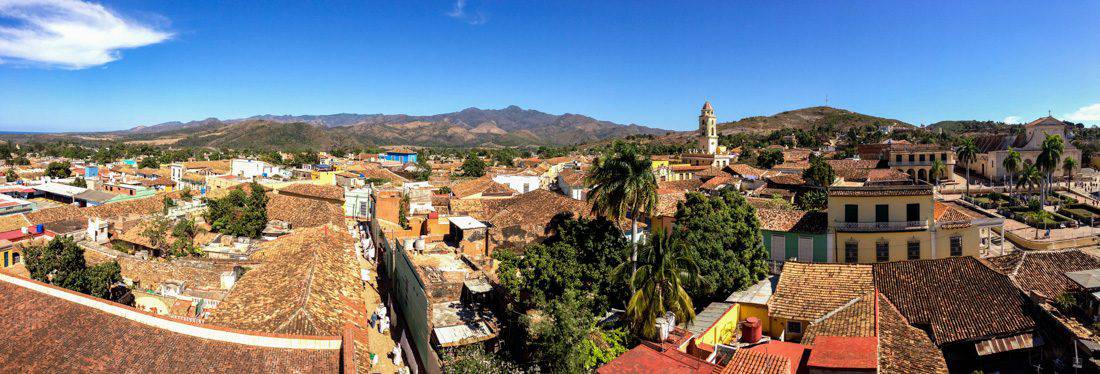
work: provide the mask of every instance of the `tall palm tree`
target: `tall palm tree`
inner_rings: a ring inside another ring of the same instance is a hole
[[[637,222],[639,216],[647,217],[652,213],[657,201],[657,182],[651,167],[652,161],[647,157],[639,155],[635,147],[618,143],[610,151],[596,160],[586,178],[588,184],[594,186],[588,195],[592,203],[592,211],[596,214],[617,221],[623,219],[629,212],[631,223],[632,256],[629,262],[635,263],[638,255]]]
[[[1067,181],[1067,188],[1072,188],[1073,174],[1073,170],[1077,168],[1077,162],[1073,158],[1067,157],[1063,161],[1062,166],[1062,170]]]
[[[938,186],[940,179],[942,179],[945,174],[946,166],[938,159],[934,159],[930,168],[929,173],[929,177],[934,184]]]
[[[1010,184],[1014,182],[1016,175],[1019,171],[1022,165],[1022,161],[1020,153],[1010,147],[1008,151],[1008,156],[1003,160],[1003,164],[1005,171],[1009,174],[1010,178],[1009,180]]]
[[[1025,188],[1034,188],[1042,185],[1042,181],[1043,179],[1040,171],[1035,165],[1029,162],[1026,162],[1023,168],[1018,174],[1015,187],[1018,189]]]
[[[962,139],[962,141],[956,151],[957,157],[962,164],[963,162],[966,173],[966,184],[965,195],[969,197],[969,190],[970,182],[969,178],[970,174],[970,166],[969,164],[976,160],[978,150],[974,141],[973,137],[967,137]]]
[[[1059,135],[1047,135],[1042,143],[1040,153],[1037,157],[1036,161],[1036,165],[1046,178],[1045,184],[1041,191],[1041,202],[1044,207],[1049,188],[1051,185],[1054,171],[1058,169],[1060,160],[1064,150],[1064,143],[1062,139]]]
[[[677,323],[690,322],[695,318],[694,305],[685,287],[691,287],[698,283],[699,278],[697,265],[689,256],[683,243],[672,235],[659,230],[654,233],[651,241],[644,249],[640,260],[632,261],[634,270],[627,280],[634,291],[626,307],[626,314],[633,332],[644,338],[653,339],[657,337],[656,319],[671,311],[676,317]],[[614,271],[614,275],[621,278],[626,278],[627,263],[622,263]]]

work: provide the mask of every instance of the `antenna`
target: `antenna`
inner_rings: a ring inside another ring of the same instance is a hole
[[[828,106],[829,98],[827,93],[825,96],[825,105],[826,107]]]

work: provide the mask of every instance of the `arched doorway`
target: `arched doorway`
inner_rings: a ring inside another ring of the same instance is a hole
[[[925,169],[919,169],[917,173],[918,179],[922,181],[927,181],[927,174]]]
[[[910,177],[912,180],[916,181],[916,175],[914,169],[909,169],[907,172],[907,173]]]

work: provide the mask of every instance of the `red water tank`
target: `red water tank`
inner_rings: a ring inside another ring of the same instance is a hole
[[[750,317],[741,323],[742,335],[740,341],[747,343],[754,343],[760,341],[762,338],[762,326],[760,320],[755,317]]]
[[[437,219],[439,215],[439,213],[434,211],[428,214],[428,218],[431,219]]]

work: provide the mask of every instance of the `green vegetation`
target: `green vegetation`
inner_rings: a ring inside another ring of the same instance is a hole
[[[174,240],[170,248],[170,255],[175,257],[190,256],[202,256],[206,254],[194,244],[194,239],[198,232],[194,220],[189,218],[185,218],[177,221],[172,230],[172,236]]]
[[[593,187],[588,197],[592,204],[592,211],[598,215],[618,221],[629,215],[631,223],[632,261],[636,261],[638,252],[637,223],[639,217],[649,217],[657,202],[657,180],[652,170],[650,158],[639,155],[635,146],[618,143],[614,150],[596,159],[586,177],[586,182]]]
[[[817,155],[811,155],[809,161],[810,167],[804,170],[802,175],[803,179],[810,183],[812,186],[820,188],[825,188],[831,185],[836,178],[833,168],[821,157]]]
[[[51,178],[68,178],[71,174],[71,162],[50,162],[46,168],[45,175]]]
[[[70,183],[70,185],[75,187],[88,188],[87,183],[84,178],[80,177],[76,177],[73,182]]]
[[[676,214],[676,227],[680,240],[691,244],[688,248],[689,255],[699,267],[702,283],[689,291],[695,301],[701,303],[723,299],[733,292],[748,287],[766,276],[767,272],[766,260],[768,256],[759,234],[760,224],[755,214],[755,210],[740,193],[726,188],[717,196],[710,197],[697,193],[689,193],[685,202],[680,205]]]
[[[19,180],[19,177],[14,168],[8,168],[5,173],[5,178],[7,182],[12,183],[10,182],[15,182]]]
[[[42,245],[30,246],[24,249],[24,259],[27,269],[33,279],[75,291],[106,299],[113,299],[120,294],[115,292],[118,284],[122,281],[120,265],[114,261],[88,267],[83,255],[83,251],[70,236],[59,236]]]
[[[761,151],[755,158],[756,165],[765,169],[770,169],[776,165],[783,163],[784,159],[783,152],[779,149],[773,148],[769,148]]]
[[[137,166],[140,168],[156,169],[160,167],[160,161],[155,157],[148,156],[143,158],[139,161]]]
[[[823,190],[810,190],[798,194],[795,198],[795,203],[799,210],[823,210],[827,208],[828,200],[827,192]]]
[[[237,189],[232,190],[228,195],[220,199],[212,199],[207,202],[208,208],[205,218],[211,225],[213,230],[223,234],[258,238],[267,224],[267,217],[266,208],[268,200],[262,186],[254,182],[250,184],[250,193],[246,194],[243,190]]]
[[[695,319],[694,305],[686,289],[698,283],[699,270],[695,260],[691,258],[683,243],[679,240],[675,231],[670,236],[658,230],[654,234],[650,244],[645,247],[640,259],[619,265],[615,270],[616,277],[625,277],[629,265],[635,269],[629,279],[631,289],[635,290],[626,307],[626,313],[632,332],[641,337],[656,341],[658,333],[655,321],[667,312],[672,312],[676,317],[677,322],[689,322]]]
[[[524,372],[516,364],[497,354],[487,352],[483,346],[475,345],[467,345],[444,351],[441,356],[443,363],[443,373],[450,374],[511,374]]]
[[[968,137],[963,139],[961,143],[956,150],[956,154],[958,159],[959,164],[963,165],[966,172],[965,196],[969,196],[970,176],[970,169],[969,164],[975,161],[978,153],[978,149],[974,141],[974,137]]]
[[[485,175],[486,164],[476,153],[470,152],[466,157],[460,168],[462,176],[478,178]]]

